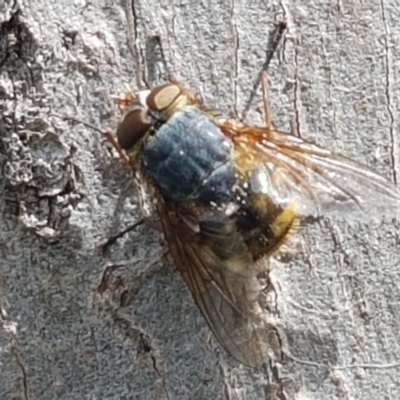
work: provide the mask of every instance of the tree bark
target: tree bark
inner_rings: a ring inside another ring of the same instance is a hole
[[[103,256],[96,247],[107,238],[141,217],[132,172],[125,168],[101,132],[64,117],[73,117],[93,125],[103,132],[116,130],[119,115],[110,97],[144,85],[162,83],[170,74],[201,96],[209,105],[233,117],[260,124],[263,120],[260,92],[249,102],[252,88],[265,58],[265,49],[278,12],[288,21],[288,33],[269,69],[269,94],[274,125],[288,131],[293,121],[298,135],[366,164],[394,181],[400,176],[398,56],[400,51],[399,10],[387,1],[305,2],[297,1],[160,1],[108,0],[90,2],[5,0],[0,6],[0,175],[0,284],[0,398],[5,399],[241,399],[279,398],[294,399],[400,399],[400,330],[399,222],[394,217],[349,225],[328,219],[308,226],[293,238],[288,259],[275,262],[271,275],[281,322],[287,337],[287,353],[273,375],[239,366],[216,342],[175,268],[163,267],[159,234],[140,226]],[[106,264],[124,263],[120,269],[107,269],[108,276],[101,278]]]

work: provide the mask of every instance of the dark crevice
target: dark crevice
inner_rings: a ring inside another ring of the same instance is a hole
[[[28,30],[23,22],[21,22],[21,11],[17,10],[8,21],[4,22],[0,25],[0,35],[5,44],[2,56],[0,59],[0,69],[4,66],[13,54],[14,54],[20,59],[25,61],[31,59],[31,56],[35,54],[37,47],[34,43],[36,43],[32,35]],[[15,40],[11,40],[14,36]]]

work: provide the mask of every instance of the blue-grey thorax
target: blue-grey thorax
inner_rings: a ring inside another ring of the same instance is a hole
[[[165,123],[160,127],[144,148],[141,157],[143,169],[161,189],[165,196],[176,201],[196,200],[206,203],[213,202],[217,203],[228,200],[231,196],[232,188],[235,182],[235,170],[233,160],[233,144],[209,118],[195,106],[187,106],[177,112]]]

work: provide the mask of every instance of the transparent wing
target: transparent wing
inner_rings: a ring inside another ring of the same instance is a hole
[[[277,251],[288,234],[297,217],[325,215],[368,217],[384,214],[391,216],[399,211],[400,191],[393,184],[366,167],[296,137],[280,132],[234,124],[225,121],[218,124],[221,129],[235,144],[235,163],[240,181],[249,193],[247,205],[237,205],[233,212],[227,212],[231,205],[225,205],[224,218],[207,220],[209,212],[199,204],[192,210],[176,204],[165,204],[160,194],[157,206],[171,255],[215,337],[232,356],[245,365],[259,368],[266,360],[273,348],[271,338],[277,330],[273,318],[266,307],[264,296],[267,290],[268,256]],[[254,221],[243,220],[243,207],[248,207],[246,215],[253,215]],[[264,241],[256,240],[263,237]]]
[[[224,348],[237,360],[245,365],[256,368],[261,366],[267,359],[267,354],[270,349],[270,338],[276,326],[266,318],[266,313],[261,304],[266,288],[265,279],[260,279],[260,271],[267,266],[267,260],[262,260],[263,265],[256,269],[253,259],[241,237],[241,233],[234,229],[229,233],[222,235],[209,234],[206,230],[191,229],[183,219],[166,208],[160,200],[157,207],[163,224],[163,228],[172,258],[184,279],[213,334]],[[219,242],[215,247],[215,240]]]
[[[400,190],[388,180],[373,172],[365,166],[296,137],[282,132],[231,124],[226,122],[219,125],[222,130],[232,139],[236,146],[237,152],[237,163],[248,178],[248,183],[253,192],[265,194],[276,204],[282,207],[295,206],[298,216],[313,216],[330,215],[368,219],[384,214],[391,217],[399,216],[400,206]]]

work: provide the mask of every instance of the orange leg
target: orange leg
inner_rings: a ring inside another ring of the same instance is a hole
[[[265,69],[260,72],[259,78],[261,82],[262,89],[262,93],[264,109],[264,113],[266,125],[266,129],[271,130],[272,129],[272,125],[271,112],[269,103],[268,98],[268,88],[267,75]]]
[[[124,165],[129,168],[133,168],[131,166],[129,157],[127,156],[120,146],[118,142],[115,138],[115,137],[116,136],[109,132],[105,132],[107,133],[105,134],[107,139],[118,153]]]

